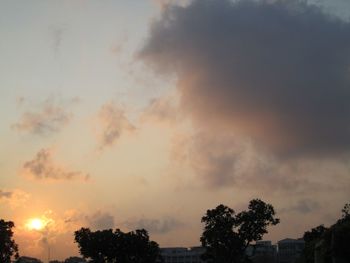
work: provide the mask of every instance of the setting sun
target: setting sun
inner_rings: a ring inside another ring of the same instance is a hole
[[[39,230],[43,229],[45,225],[43,221],[44,220],[42,220],[38,218],[33,218],[28,221],[27,225],[26,225],[28,229],[33,230]]]

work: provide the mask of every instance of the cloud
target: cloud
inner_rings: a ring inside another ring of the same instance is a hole
[[[221,136],[222,137],[215,137],[203,132],[198,133],[185,137],[179,137],[173,141],[172,159],[189,165],[202,180],[205,185],[213,186],[217,187],[222,186],[230,186],[237,181],[234,179],[238,176],[237,171],[239,168],[239,162],[242,157],[244,148],[242,144],[234,138]]]
[[[25,204],[28,200],[30,196],[29,194],[19,189],[7,190],[1,190],[0,188],[0,203],[4,203],[8,205],[13,209],[21,206]]]
[[[103,105],[100,110],[98,116],[98,127],[99,133],[100,149],[103,149],[104,147],[113,145],[120,137],[123,133],[128,132],[134,131],[135,128],[130,122],[125,115],[125,112],[119,107],[113,103],[110,102]]]
[[[166,217],[162,219],[149,219],[143,218],[136,220],[130,220],[124,223],[127,228],[131,230],[138,229],[145,229],[150,232],[156,234],[164,234],[183,226],[183,223],[174,218],[170,217]]]
[[[159,123],[164,123],[166,122],[171,123],[178,122],[179,119],[183,120],[184,117],[179,110],[179,97],[175,94],[171,94],[169,95],[157,98],[151,100],[149,104],[145,109],[141,117],[141,121],[146,122],[152,121]]]
[[[320,204],[317,202],[313,200],[307,199],[301,199],[303,200],[299,200],[296,204],[286,208],[281,209],[277,212],[282,214],[284,213],[295,212],[302,214],[308,214],[320,208]]]
[[[42,135],[46,135],[52,133],[58,132],[69,122],[71,118],[71,114],[67,112],[64,108],[60,106],[55,104],[52,100],[46,100],[41,109],[37,111],[27,111],[23,113],[19,121],[12,126],[15,129],[21,132],[25,132],[33,134]]]
[[[114,216],[109,213],[110,212],[97,211],[94,213],[89,214],[73,209],[74,210],[69,210],[65,212],[64,217],[64,222],[70,226],[69,229],[75,229],[75,230],[83,226],[84,227],[89,227],[95,230],[109,229],[113,229],[115,226],[115,221]]]
[[[188,135],[174,137],[171,156],[173,161],[179,165],[187,165],[192,169],[197,179],[198,184],[212,189],[235,186],[242,187],[246,189],[258,189],[271,192],[291,190],[298,191],[298,185],[301,184],[305,187],[309,185],[307,180],[299,178],[286,169],[285,164],[275,157],[259,151],[251,141],[238,139],[234,136],[217,136],[211,133],[201,131]]]
[[[317,209],[321,206],[316,202],[311,200],[300,200],[293,208],[292,206],[292,210],[294,210],[300,213],[304,214],[312,212],[316,209]]]
[[[180,166],[180,171],[186,169],[187,173],[176,172],[175,184],[180,184],[176,187],[184,187],[183,182],[190,180],[190,186],[204,187],[210,190],[234,187],[238,191],[244,189],[249,192],[256,192],[260,195],[298,195],[298,197],[309,197],[330,191],[345,194],[350,184],[348,177],[350,171],[347,158],[300,158],[288,159],[264,152],[250,140],[243,140],[234,136],[226,135],[219,136],[215,133],[211,133],[207,131],[195,131],[189,134],[176,134],[172,141],[171,163],[170,170],[175,172]]]
[[[6,191],[0,190],[0,199],[8,199],[12,197],[13,193],[10,191]]]
[[[195,0],[186,7],[167,5],[160,19],[153,24],[149,39],[138,55],[161,74],[176,73],[178,77],[178,90],[180,94],[180,107],[189,114],[200,129],[213,130],[218,135],[228,133],[250,138],[259,146],[277,155],[289,156],[330,154],[349,152],[350,146],[350,24],[324,13],[316,7],[308,5],[303,1],[229,1]]]
[[[113,229],[115,224],[114,223],[114,216],[110,215],[109,213],[105,212],[98,211],[98,212],[86,217],[90,227],[96,230],[111,229]]]
[[[22,168],[22,174],[27,177],[30,178],[43,181],[48,180],[75,180],[73,179],[87,180],[89,179],[89,175],[85,173],[78,171],[71,171],[59,164],[55,163],[52,157],[52,151],[49,149],[41,149],[32,160],[25,162]]]
[[[59,26],[50,26],[49,29],[50,36],[52,39],[52,49],[55,55],[57,55],[60,51],[63,39],[64,32],[65,30],[63,27]]]
[[[185,6],[189,4],[190,0],[153,0],[153,1],[161,10],[165,10],[169,5],[175,5]]]

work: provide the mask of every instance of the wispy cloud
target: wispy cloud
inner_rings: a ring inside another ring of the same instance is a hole
[[[162,10],[164,10],[168,7],[167,6],[176,4],[179,5],[184,6],[189,4],[190,0],[153,0],[156,5],[160,7],[159,8]]]
[[[4,203],[8,205],[9,205],[10,208],[16,208],[21,206],[25,204],[28,200],[30,196],[29,194],[24,191],[19,189],[7,190],[1,190],[0,188],[0,203]]]
[[[306,214],[311,213],[320,208],[321,207],[319,203],[313,200],[307,199],[300,199],[296,204],[292,205],[289,207],[281,209],[277,212],[282,214],[285,213],[296,212],[302,214]]]
[[[44,181],[49,180],[76,180],[74,179],[83,180],[89,180],[89,175],[85,173],[78,171],[72,171],[61,165],[57,163],[53,160],[52,155],[53,155],[52,150],[48,149],[41,149],[35,156],[33,159],[24,163],[21,173],[25,176],[32,179]]]
[[[135,128],[128,119],[125,114],[124,110],[119,107],[113,102],[110,102],[103,105],[100,110],[98,114],[97,126],[99,143],[99,148],[102,149],[108,146],[112,146],[122,135],[124,133],[131,132],[135,130]]]
[[[149,104],[145,109],[141,116],[141,122],[147,122],[152,121],[160,123],[175,123],[173,122],[179,123],[180,119],[182,122],[185,117],[182,113],[179,107],[179,96],[176,94],[172,94],[164,96],[158,98],[152,99]]]
[[[55,25],[56,26],[50,26],[49,29],[50,37],[52,41],[52,49],[55,55],[58,55],[60,51],[63,39],[65,29],[64,27]]]
[[[70,229],[76,229],[82,227],[88,227],[93,229],[94,230],[113,229],[115,226],[115,219],[113,215],[108,212],[99,210],[95,212],[91,213],[85,213],[81,211],[73,209],[74,210],[69,210],[65,212],[64,216],[64,220],[65,224],[70,225]]]
[[[8,199],[12,197],[13,193],[14,192],[8,191],[6,191],[0,190],[0,199]]]
[[[106,229],[113,229],[115,225],[114,218],[115,217],[107,212],[105,212],[97,211],[97,212],[89,216],[86,216],[86,218],[90,227],[93,229],[99,230]]]
[[[156,219],[142,218],[134,220],[129,220],[125,222],[124,223],[124,224],[127,228],[131,230],[144,228],[145,229],[151,233],[156,234],[164,234],[174,230],[184,225],[183,223],[176,219],[171,217],[165,217],[161,219]]]
[[[39,109],[35,111],[29,110],[23,113],[18,122],[12,125],[14,129],[20,132],[25,132],[33,134],[41,135],[45,135],[57,132],[61,130],[71,120],[72,114],[67,111],[64,107],[59,105],[52,100],[48,99],[43,104]]]

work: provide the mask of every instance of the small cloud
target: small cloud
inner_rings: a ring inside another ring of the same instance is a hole
[[[137,229],[145,229],[150,232],[152,233],[159,234],[164,234],[176,229],[184,225],[183,223],[174,218],[170,217],[166,217],[162,219],[149,219],[143,218],[135,220],[130,220],[124,223],[124,224],[127,228],[132,230]]]
[[[122,36],[111,46],[110,50],[113,54],[118,55],[122,53],[123,52],[128,41],[128,36],[126,32],[124,32]]]
[[[7,204],[12,208],[16,208],[20,206],[21,206],[27,202],[30,196],[29,194],[19,189],[9,190],[1,190],[0,188],[0,203],[4,203]]]
[[[302,214],[307,214],[313,212],[318,209],[320,208],[320,204],[317,202],[313,200],[307,199],[302,199],[304,200],[299,200],[295,205],[291,206],[288,208],[284,208],[279,211],[279,213],[296,212]]]
[[[20,132],[25,132],[33,134],[42,135],[58,132],[69,122],[71,118],[71,114],[66,111],[62,106],[57,105],[51,100],[46,100],[40,109],[36,111],[27,111],[23,113],[18,122],[12,125],[14,129]]]
[[[171,122],[169,123],[175,122],[185,116],[181,116],[181,111],[178,104],[179,104],[179,99],[177,95],[167,95],[169,96],[165,96],[157,98],[151,100],[148,106],[144,111],[141,117],[141,120],[145,122],[146,121],[167,122]]]
[[[85,227],[89,227],[95,230],[112,229],[115,225],[115,221],[114,216],[107,212],[97,211],[95,213],[91,214],[87,214],[83,212],[73,209],[74,210],[69,210],[65,212],[64,217],[64,224],[69,225],[69,229],[76,229],[83,226]]]
[[[178,4],[176,5],[184,6],[188,5],[190,1],[191,0],[154,0],[154,2],[160,9],[160,10],[164,11],[168,6]]]
[[[64,32],[65,30],[63,27],[59,26],[51,26],[50,28],[49,26],[49,31],[52,42],[52,49],[55,55],[57,55],[59,52],[60,51],[63,39]]]
[[[90,227],[97,230],[110,229],[112,229],[114,226],[115,225],[114,220],[114,216],[106,212],[97,211],[97,212],[91,215],[86,217]]]
[[[12,197],[13,193],[10,191],[6,191],[0,190],[0,200],[3,199],[8,199]]]
[[[60,165],[54,162],[52,158],[52,154],[51,150],[47,149],[41,149],[36,155],[33,160],[28,161],[23,164],[22,174],[30,178],[37,180],[69,180],[80,179],[87,180],[89,179],[89,175],[79,171],[71,171]]]
[[[111,146],[120,138],[122,134],[126,132],[130,132],[135,130],[135,128],[130,122],[125,115],[125,111],[113,103],[110,102],[103,105],[100,110],[98,116],[98,126],[100,150],[107,146]]]

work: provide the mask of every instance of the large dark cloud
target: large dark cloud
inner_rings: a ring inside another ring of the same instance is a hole
[[[179,79],[178,86],[181,96],[181,106],[194,117],[196,124],[203,128],[234,133],[252,138],[257,144],[279,154],[324,153],[347,152],[350,147],[350,24],[325,14],[315,6],[310,6],[300,1],[244,1],[232,2],[228,0],[198,0],[185,7],[167,5],[161,18],[153,24],[149,39],[140,53],[141,57],[162,73],[176,73]]]

